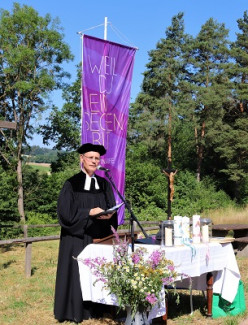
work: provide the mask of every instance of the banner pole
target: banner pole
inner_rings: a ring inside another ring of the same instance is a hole
[[[84,34],[81,34],[81,63],[81,69],[82,73],[81,78],[81,138],[80,143],[82,143],[82,136],[83,120],[83,40]]]
[[[107,17],[105,17],[104,24],[104,40],[107,40]]]

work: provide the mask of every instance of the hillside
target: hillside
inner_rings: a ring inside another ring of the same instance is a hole
[[[30,146],[32,147],[28,147],[24,148],[24,152],[23,156],[24,156],[27,162],[41,163],[45,163],[49,164],[55,161],[56,161],[57,157],[59,151],[47,148],[43,148],[38,146]]]

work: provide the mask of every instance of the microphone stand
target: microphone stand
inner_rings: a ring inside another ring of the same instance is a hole
[[[136,222],[144,235],[147,239],[149,237],[145,230],[144,229],[141,225],[137,218],[134,214],[128,202],[126,201],[117,188],[114,182],[108,172],[110,171],[106,170],[105,173],[106,176],[122,201],[130,214],[130,219],[131,237],[131,242],[132,252],[134,252],[134,221]]]

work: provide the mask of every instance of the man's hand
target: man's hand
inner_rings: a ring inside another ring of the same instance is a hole
[[[98,219],[102,219],[106,220],[111,218],[113,214],[114,213],[111,214],[103,215],[99,217],[96,218]]]
[[[94,208],[90,210],[89,215],[92,216],[93,216],[100,213],[104,211],[104,210],[98,207],[96,208]],[[114,213],[113,211],[113,213],[105,215],[103,215],[96,218],[98,219],[102,219],[107,220],[105,219],[110,219]]]

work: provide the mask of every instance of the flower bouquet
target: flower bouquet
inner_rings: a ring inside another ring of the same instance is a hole
[[[144,247],[138,247],[133,253],[129,252],[129,246],[128,242],[124,240],[120,240],[116,230],[112,228],[115,238],[113,244],[113,261],[108,261],[104,258],[88,258],[81,261],[88,266],[97,278],[95,282],[100,281],[104,282],[104,287],[112,294],[116,296],[119,307],[124,310],[129,305],[132,315],[141,309],[147,311],[151,310],[155,305],[160,303],[162,298],[161,294],[163,287],[169,285],[174,287],[174,282],[179,275],[176,271],[173,262],[165,258],[165,252],[159,249],[154,251],[149,255]]]

